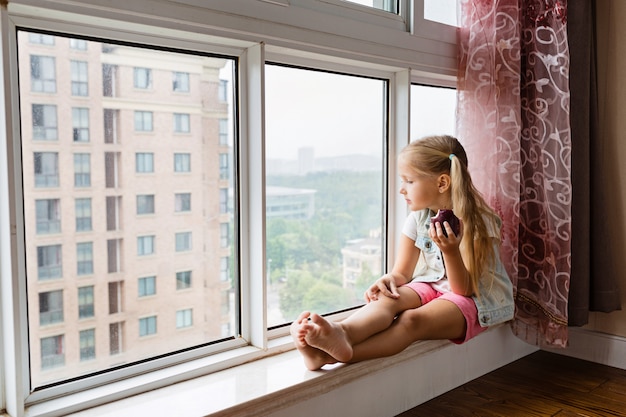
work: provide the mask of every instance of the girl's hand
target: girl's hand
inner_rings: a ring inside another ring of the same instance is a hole
[[[460,227],[459,234],[455,235],[447,221],[442,224],[439,222],[433,223],[429,229],[430,237],[443,253],[447,253],[453,250],[457,251],[463,236],[463,223],[460,219]],[[447,238],[443,233],[444,227],[447,234]]]
[[[380,294],[392,298],[399,298],[400,295],[397,290],[397,286],[394,278],[389,274],[387,274],[375,281],[365,293],[365,299],[367,303],[378,300]]]

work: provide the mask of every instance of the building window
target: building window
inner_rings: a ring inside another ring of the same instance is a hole
[[[186,252],[191,251],[192,247],[192,232],[179,232],[175,234],[175,244],[176,252]]]
[[[57,105],[32,104],[32,112],[33,140],[52,141],[58,141]]]
[[[134,70],[134,87],[138,89],[148,89],[152,87],[152,73],[151,69],[147,68],[140,68],[136,67]]]
[[[55,44],[55,40],[54,36],[50,35],[35,33],[30,33],[28,38],[30,43],[34,44],[47,45],[51,46]]]
[[[230,158],[228,154],[221,153],[219,156],[220,179],[229,179],[230,168],[229,166]]]
[[[190,114],[176,113],[173,116],[173,129],[175,133],[190,133]]]
[[[108,282],[109,307],[109,314],[111,315],[123,312],[123,281],[118,281],[116,282]]]
[[[112,273],[121,272],[122,244],[122,239],[108,239],[107,242],[107,272]]]
[[[153,131],[153,113],[149,111],[135,111],[134,113],[135,127],[135,131],[140,132],[149,132]]]
[[[35,187],[41,188],[59,187],[59,177],[58,152],[34,152],[34,165]]]
[[[116,355],[122,353],[122,346],[123,336],[124,322],[117,322],[109,324],[109,352],[111,356]]]
[[[150,235],[148,236],[141,236],[137,237],[137,256],[144,256],[151,255],[155,253],[155,235]]]
[[[74,187],[91,187],[91,173],[90,154],[86,153],[78,153],[74,155]]]
[[[176,273],[176,289],[179,290],[191,288],[192,282],[192,271],[182,271]]]
[[[104,131],[105,143],[110,144],[118,143],[119,134],[118,133],[118,125],[119,111],[112,109],[104,109]]]
[[[80,357],[80,361],[86,361],[96,359],[95,329],[87,329],[79,332]]]
[[[189,193],[176,193],[175,196],[175,212],[187,212],[191,211],[191,194]]]
[[[154,214],[155,212],[155,208],[154,195],[139,195],[136,197],[137,205],[137,215]]]
[[[74,96],[88,96],[88,71],[87,62],[81,61],[76,61],[72,60],[70,63],[71,75],[71,94]]]
[[[61,244],[51,245],[37,247],[38,280],[40,281],[58,279],[62,278],[62,267]]]
[[[220,247],[225,248],[229,246],[230,244],[230,227],[229,223],[221,223],[220,226]]]
[[[178,310],[176,313],[176,328],[178,329],[182,328],[191,327],[193,323],[192,322],[192,309],[186,309],[182,310]]]
[[[83,287],[78,287],[78,315],[79,319],[91,318],[95,316],[94,297],[94,286],[87,286]]]
[[[150,152],[138,152],[135,157],[136,169],[136,173],[154,173],[154,154]]]
[[[219,210],[221,214],[225,214],[229,212],[228,205],[228,189],[220,189],[220,191]]]
[[[108,231],[120,230],[121,224],[121,197],[112,196],[108,196],[106,199],[106,226]]]
[[[65,366],[65,346],[64,335],[42,338],[40,342],[41,346],[41,368],[42,370]]]
[[[57,323],[61,323],[64,321],[63,306],[63,291],[61,290],[52,291],[39,293],[39,317],[40,325],[47,325]]]
[[[229,258],[227,257],[221,257],[220,260],[220,281],[225,282],[229,281],[230,277],[230,265]]]
[[[92,231],[92,219],[91,202],[91,198],[77,198],[75,201],[76,230],[77,232],[86,231]]]
[[[120,184],[119,183],[119,164],[120,154],[117,152],[105,152],[105,188],[118,188]]]
[[[31,55],[30,59],[31,91],[35,92],[52,93],[56,93],[56,84],[55,61],[55,57]]]
[[[189,73],[183,72],[173,72],[173,91],[178,92],[190,92]]]
[[[103,88],[103,97],[116,97],[117,88],[116,84],[117,80],[117,73],[118,69],[116,65],[106,64],[102,64]]]
[[[88,48],[88,42],[82,39],[73,39],[73,38],[69,40],[70,42],[69,44],[71,49],[82,51],[86,51]]]
[[[141,297],[151,296],[156,294],[156,276],[150,276],[146,277],[138,278],[138,296]]]
[[[218,122],[219,130],[219,137],[218,141],[219,145],[223,146],[227,146],[229,143],[229,128],[228,130],[229,124],[228,119],[222,118],[220,118]]]
[[[190,153],[174,153],[174,172],[190,172],[191,170]]]
[[[90,275],[94,273],[93,264],[93,242],[84,242],[82,243],[77,243],[77,276]]]
[[[157,333],[157,316],[151,316],[139,319],[139,336],[142,337],[155,334]]]
[[[218,96],[218,100],[222,102],[226,102],[228,101],[229,91],[229,85],[228,80],[223,79],[219,81]]]
[[[89,108],[73,108],[72,111],[73,135],[73,142],[89,142]]]
[[[36,212],[36,230],[37,234],[44,234],[59,233],[61,230],[60,205],[60,199],[44,199],[44,200],[35,200]]]

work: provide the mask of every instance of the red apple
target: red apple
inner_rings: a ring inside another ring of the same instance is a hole
[[[445,228],[443,224],[446,220],[448,222],[454,234],[458,236],[460,229],[460,223],[459,218],[455,215],[451,209],[442,209],[438,211],[436,216],[431,217],[431,223],[434,224],[438,221],[440,223],[443,231],[444,236],[448,236]]]

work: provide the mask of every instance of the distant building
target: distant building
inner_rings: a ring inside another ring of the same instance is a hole
[[[366,270],[370,273],[376,276],[380,275],[382,271],[381,241],[380,236],[376,237],[370,237],[352,241],[347,244],[341,251],[343,259],[343,288],[354,289],[358,280]]]
[[[284,187],[268,186],[266,192],[266,216],[269,218],[278,217],[288,219],[308,219],[312,218],[315,212],[315,198],[316,190],[308,189],[301,189]]]

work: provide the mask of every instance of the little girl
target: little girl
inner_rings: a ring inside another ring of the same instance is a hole
[[[514,310],[512,284],[499,258],[500,230],[501,221],[475,188],[469,175],[467,156],[459,140],[449,136],[433,136],[412,142],[402,150],[398,158],[399,175],[402,181],[400,192],[404,197],[411,212],[406,220],[399,245],[397,258],[392,271],[378,279],[365,293],[366,305],[341,322],[331,322],[317,314],[304,312],[291,324],[291,334],[308,370],[316,370],[325,365],[340,362],[354,362],[392,355],[400,352],[417,340],[448,339],[455,343],[463,343],[483,331],[489,326],[512,319]],[[443,208],[452,209],[462,222],[457,236],[447,222],[431,224],[431,217]]]

